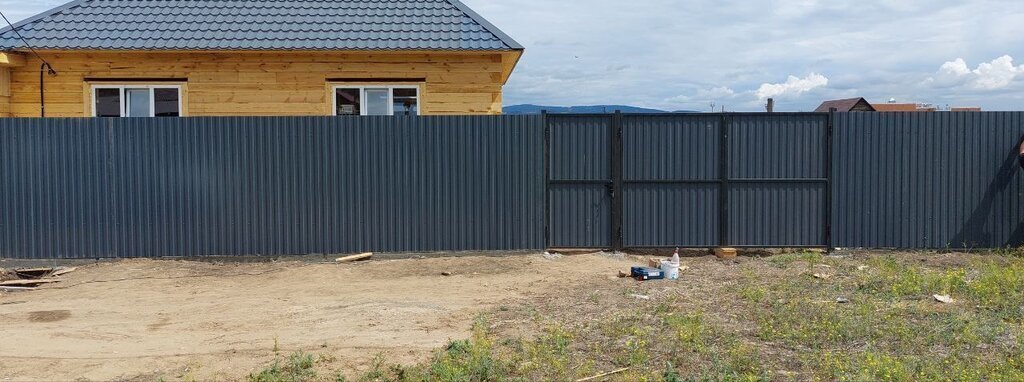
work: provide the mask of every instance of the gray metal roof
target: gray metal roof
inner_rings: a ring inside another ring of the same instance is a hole
[[[73,50],[518,50],[522,46],[457,0],[265,0],[257,1],[235,0],[76,0],[13,25],[35,49]],[[8,26],[0,30],[0,50],[25,49],[24,44]]]

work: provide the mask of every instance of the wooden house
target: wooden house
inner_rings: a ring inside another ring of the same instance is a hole
[[[523,52],[523,47],[458,0],[188,0],[166,1],[120,0],[77,0],[0,30],[0,116],[37,117],[275,116],[501,114],[502,90]]]

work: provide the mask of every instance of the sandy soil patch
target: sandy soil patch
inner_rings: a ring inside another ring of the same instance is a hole
[[[294,262],[217,264],[185,261],[133,260],[88,265],[62,277],[64,281],[30,292],[0,293],[0,380],[151,380],[157,377],[236,380],[263,366],[277,355],[302,350],[334,355],[343,369],[360,370],[379,352],[398,362],[418,362],[451,339],[467,338],[474,316],[507,304],[516,306],[550,299],[566,291],[607,283],[614,274],[633,262],[602,255],[571,256],[550,260],[538,255],[504,257],[476,257],[385,260],[348,264],[313,264]]]

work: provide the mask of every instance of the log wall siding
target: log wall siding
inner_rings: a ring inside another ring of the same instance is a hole
[[[10,87],[11,72],[9,67],[0,67],[0,117],[6,117],[11,115],[10,112],[11,105],[10,100],[10,93],[11,85]]]
[[[502,106],[503,64],[509,58],[493,52],[463,53],[386,53],[231,52],[209,53],[172,52],[150,53],[75,52],[45,52],[44,56],[58,72],[58,76],[47,76],[45,83],[46,117],[72,117],[91,116],[91,84],[85,79],[162,78],[188,78],[182,105],[187,116],[295,116],[328,115],[332,113],[328,79],[366,79],[362,83],[378,83],[372,79],[426,79],[421,84],[421,114],[500,114]],[[0,114],[18,117],[39,117],[39,60],[29,59],[26,65],[10,68],[10,101],[5,104],[0,93]]]

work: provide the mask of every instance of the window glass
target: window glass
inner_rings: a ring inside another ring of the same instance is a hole
[[[418,115],[417,94],[417,89],[397,88],[393,90],[393,109],[394,115]]]
[[[388,115],[389,95],[390,88],[368,88],[364,90],[365,95],[366,111],[366,115]]]
[[[125,88],[125,97],[127,101],[126,113],[125,117],[150,117],[150,89],[145,88],[137,89]]]
[[[360,89],[356,88],[338,88],[336,91],[336,115],[360,115]]]
[[[95,90],[95,108],[97,117],[120,117],[121,115],[120,89],[114,88],[101,88]]]
[[[179,90],[176,88],[153,88],[154,106],[154,116],[159,117],[176,117],[180,116],[179,103]]]

